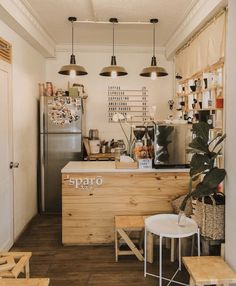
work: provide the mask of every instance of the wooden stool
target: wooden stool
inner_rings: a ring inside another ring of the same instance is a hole
[[[140,261],[144,261],[142,243],[143,245],[144,231],[144,220],[147,216],[115,216],[115,251],[116,261],[118,261],[118,256],[121,255],[135,255]],[[151,263],[153,259],[153,255],[152,251],[153,247],[153,243],[152,236],[149,236],[148,243],[148,253],[147,258],[149,263],[150,262]],[[140,237],[138,241],[138,247],[135,245],[133,239],[132,241],[129,235],[134,231],[139,232],[141,232]],[[126,243],[130,249],[131,250],[120,250],[120,246],[122,242]]]
[[[29,279],[0,279],[0,286],[48,286],[49,284],[49,279],[47,278],[39,278],[41,279],[36,278],[33,278]]]
[[[17,278],[21,272],[25,273],[26,278],[29,278],[30,275],[29,270],[29,261],[32,255],[32,252],[0,252],[0,277],[3,278]]]
[[[194,286],[214,285],[213,284],[219,285],[223,285],[225,286],[236,282],[236,274],[222,258],[217,256],[204,256],[198,257],[183,257],[183,262],[186,268],[190,275],[190,281],[189,285]]]

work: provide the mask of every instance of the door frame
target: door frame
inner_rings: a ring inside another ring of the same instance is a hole
[[[9,77],[8,94],[8,115],[9,131],[8,136],[9,134],[9,145],[10,143],[9,150],[10,154],[9,155],[9,169],[10,167],[10,162],[13,162],[14,157],[13,140],[13,106],[12,85],[12,64],[5,61],[0,58],[0,69],[4,71],[8,72]],[[11,206],[12,210],[11,214],[11,223],[12,221],[11,230],[11,236],[9,241],[4,246],[4,251],[8,251],[12,246],[14,243],[14,169],[11,169],[10,174],[11,174],[12,188],[10,196],[11,196]]]

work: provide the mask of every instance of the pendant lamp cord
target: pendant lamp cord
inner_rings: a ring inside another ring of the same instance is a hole
[[[155,57],[155,23],[153,23],[153,57]]]
[[[114,55],[114,21],[113,23],[113,57]]]
[[[72,21],[72,56],[74,53],[74,21]]]

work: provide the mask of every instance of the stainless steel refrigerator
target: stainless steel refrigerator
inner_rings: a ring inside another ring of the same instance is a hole
[[[85,124],[83,113],[83,101],[79,98],[56,96],[50,97],[42,96],[40,99],[40,181],[39,204],[40,213],[61,213],[61,169],[70,161],[75,161],[82,160],[83,158],[82,138]]]

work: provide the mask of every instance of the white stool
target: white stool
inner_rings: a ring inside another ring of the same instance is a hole
[[[147,275],[153,276],[159,278],[159,286],[162,286],[162,280],[169,281],[168,285],[173,282],[182,285],[189,285],[174,280],[175,276],[177,275],[178,271],[181,271],[181,238],[188,237],[193,235],[197,233],[198,237],[198,256],[200,256],[200,233],[196,222],[191,219],[186,217],[182,217],[180,225],[178,221],[179,216],[174,214],[162,214],[158,215],[151,216],[145,220],[145,242],[144,249],[145,253],[144,262],[144,278]],[[162,276],[162,241],[163,237],[170,238],[179,238],[179,264],[178,268],[174,274],[171,279],[166,278]],[[159,275],[155,275],[147,272],[147,261],[146,257],[147,249],[147,232],[150,232],[155,235],[158,235],[160,239],[159,244],[160,253],[159,254]]]

